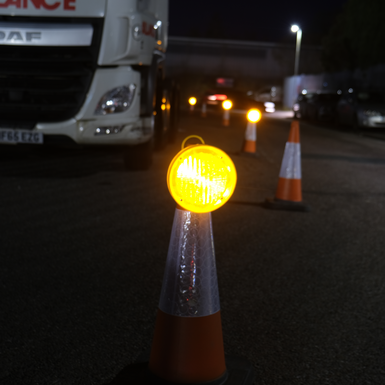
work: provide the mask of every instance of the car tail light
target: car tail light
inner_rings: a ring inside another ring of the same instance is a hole
[[[217,101],[222,101],[227,99],[227,95],[221,94],[215,94],[213,95],[209,95],[208,94],[207,99],[213,101],[219,100]]]

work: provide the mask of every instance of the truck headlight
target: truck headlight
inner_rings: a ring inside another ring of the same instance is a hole
[[[111,90],[104,94],[98,103],[95,111],[95,115],[105,115],[115,113],[125,112],[129,108],[133,101],[135,92],[136,86],[135,84],[129,84],[131,85],[118,87]]]

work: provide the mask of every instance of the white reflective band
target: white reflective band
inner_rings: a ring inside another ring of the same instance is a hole
[[[283,159],[280,172],[279,177],[289,179],[301,179],[301,156],[300,143],[287,142],[286,145]]]
[[[257,134],[256,131],[256,123],[254,123],[248,122],[245,134],[245,139],[248,141],[256,141]]]
[[[212,315],[220,310],[219,296],[216,269],[213,236],[211,222],[211,213],[200,214],[182,210],[176,208],[168,253],[159,306],[160,310],[171,315],[183,317],[198,317]]]

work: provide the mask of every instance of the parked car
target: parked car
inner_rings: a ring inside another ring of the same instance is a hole
[[[263,112],[267,109],[264,104],[265,103],[256,101],[245,92],[240,90],[233,89],[227,88],[219,88],[215,89],[212,89],[208,91],[203,95],[202,99],[202,103],[206,103],[208,109],[221,110],[223,101],[228,99],[232,101],[233,105],[232,109],[239,110],[248,110],[252,108],[256,108]]]
[[[294,117],[304,119],[308,118],[308,114],[307,110],[308,102],[313,96],[315,94],[311,93],[303,92],[302,93],[298,95],[293,105]]]
[[[379,128],[385,128],[385,100],[384,93],[378,91],[364,90],[356,90],[351,88],[343,94],[337,106],[337,122],[341,125],[348,125],[357,129],[362,128],[376,127]]]
[[[337,104],[340,99],[341,95],[336,91],[321,91],[316,93],[315,93],[307,100],[306,111],[307,116],[310,120],[319,121],[333,121],[335,120]]]
[[[282,87],[280,86],[267,86],[262,88],[255,92],[249,91],[250,94],[253,95],[254,99],[261,102],[269,102],[280,103],[282,100]]]

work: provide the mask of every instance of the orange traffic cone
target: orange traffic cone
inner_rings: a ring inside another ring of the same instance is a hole
[[[266,199],[265,203],[268,208],[299,211],[310,211],[310,208],[302,200],[301,175],[301,156],[300,143],[299,124],[298,120],[294,120],[291,125],[288,141],[287,140],[280,171],[278,184],[276,193],[274,199]]]
[[[256,142],[257,136],[256,123],[254,122],[248,122],[245,134],[244,146],[243,147],[243,152],[250,153],[256,153]]]
[[[204,103],[202,104],[201,113],[201,117],[206,117],[207,115],[207,107],[206,103]]]
[[[204,384],[209,385],[252,385],[256,376],[251,364],[241,358],[225,356],[223,343],[219,297],[211,217],[211,212],[225,203],[233,193],[236,182],[236,171],[231,159],[222,151],[214,147],[205,145],[202,138],[194,135],[186,138],[182,144],[182,150],[173,158],[168,171],[167,182],[170,193],[177,203],[169,247],[151,351],[149,355],[145,352],[136,362],[125,367],[109,385],[137,384],[150,385]],[[196,137],[202,141],[201,145],[183,146],[190,137]],[[179,201],[184,207],[179,206]]]
[[[160,300],[149,364],[149,370],[158,377],[167,381],[179,383],[195,383],[216,381],[221,378],[225,381],[227,375],[224,352],[219,299],[211,219],[211,213],[194,213],[178,207],[175,213],[174,220]]]
[[[230,118],[230,114],[229,110],[224,110],[223,119],[223,125],[225,126],[229,126]]]

